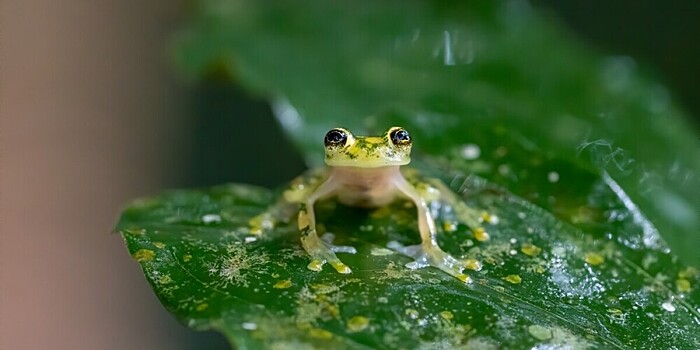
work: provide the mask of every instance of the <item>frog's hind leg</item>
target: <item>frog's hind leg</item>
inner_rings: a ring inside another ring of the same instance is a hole
[[[332,181],[326,181],[308,198],[306,202],[300,204],[298,219],[298,225],[301,235],[301,243],[306,252],[311,256],[312,260],[307,266],[310,270],[316,271],[320,271],[325,263],[329,263],[339,273],[347,274],[352,272],[350,268],[337,258],[335,252],[352,253],[356,253],[355,248],[347,246],[336,246],[332,244],[333,235],[324,235],[323,239],[319,238],[316,229],[314,206],[315,201],[320,198],[331,194],[336,189]]]
[[[477,261],[471,260],[460,260],[443,251],[438,245],[436,236],[437,232],[434,219],[430,213],[425,199],[412,185],[402,178],[396,184],[398,190],[413,201],[417,209],[419,230],[421,237],[421,244],[410,246],[403,246],[396,242],[389,242],[388,247],[398,252],[413,258],[415,260],[405,265],[409,268],[414,269],[430,266],[435,267],[457,278],[461,281],[467,283],[471,282],[470,277],[463,272],[465,269],[480,270],[481,266]]]
[[[263,212],[250,219],[248,223],[251,234],[257,235],[261,235],[273,229],[277,226],[280,221],[287,222],[291,218],[292,218],[297,209],[297,205],[293,203],[288,202],[281,197],[279,200],[269,207]]]

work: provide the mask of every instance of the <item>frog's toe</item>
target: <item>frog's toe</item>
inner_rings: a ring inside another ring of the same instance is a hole
[[[425,256],[422,245],[420,244],[415,245],[405,246],[396,241],[391,241],[387,243],[387,248],[395,251],[399,253],[418,260],[421,257]]]
[[[334,260],[336,261],[330,261],[329,264],[334,267],[337,272],[343,274],[348,274],[352,272],[352,270],[346,265],[339,260]]]
[[[341,246],[333,245],[332,243],[335,237],[332,233],[324,233],[321,238],[331,251],[335,253],[343,253],[356,254],[357,252],[356,248],[352,246]]]
[[[322,260],[317,259],[313,259],[307,266],[308,269],[314,271],[318,272],[322,270],[322,267],[326,262]]]
[[[406,264],[405,263],[405,267],[406,267],[413,270],[415,269],[419,269],[425,267],[430,266],[427,257],[423,256],[424,257],[420,257],[413,261]]]
[[[320,272],[323,266],[327,263],[333,267],[338,273],[347,274],[351,273],[352,271],[348,266],[338,259],[334,257],[327,260],[323,259],[313,259],[307,266],[308,269],[316,272]]]

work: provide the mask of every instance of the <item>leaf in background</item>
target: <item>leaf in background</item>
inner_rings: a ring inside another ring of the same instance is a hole
[[[202,76],[214,63],[225,66],[243,84],[266,95],[288,101],[277,115],[307,157],[309,164],[319,165],[322,159],[317,138],[340,123],[359,134],[384,130],[390,122],[403,122],[413,133],[420,132],[418,150],[441,157],[470,143],[477,144],[486,156],[501,150],[521,149],[523,153],[490,163],[478,173],[548,209],[564,212],[558,217],[570,222],[580,220],[575,212],[588,210],[590,188],[597,179],[625,204],[625,211],[634,218],[638,238],[627,245],[664,249],[659,233],[686,263],[700,266],[700,255],[694,250],[700,240],[700,145],[679,111],[672,105],[666,88],[639,77],[634,60],[628,57],[599,57],[582,49],[522,1],[478,2],[447,5],[443,2],[409,2],[371,1],[358,3],[285,1],[262,5],[252,1],[203,1],[197,18],[180,39],[179,62],[185,71]],[[554,191],[555,206],[542,183],[549,173],[561,170],[547,164],[535,168],[527,162],[546,162],[552,159],[575,166],[575,174],[558,174],[558,187],[567,190],[564,195]],[[607,224],[613,211],[603,207],[593,209]],[[405,111],[402,118],[375,117],[384,111]],[[515,172],[505,176],[497,169],[503,163]]]
[[[319,221],[343,243],[358,246],[358,254],[340,257],[353,269],[352,275],[309,271],[293,223],[257,240],[247,232],[247,220],[273,202],[275,195],[266,190],[238,185],[201,190],[171,192],[136,202],[123,213],[118,227],[164,305],[181,320],[196,329],[219,329],[240,348],[278,347],[389,348],[530,348],[534,346],[567,346],[573,348],[669,348],[694,349],[700,347],[700,296],[697,269],[682,266],[676,255],[697,266],[700,219],[700,161],[697,142],[663,88],[639,77],[632,59],[621,57],[599,57],[577,47],[557,28],[521,1],[472,3],[445,7],[442,2],[304,2],[202,1],[196,19],[180,40],[179,60],[183,69],[200,76],[215,65],[226,67],[240,83],[275,100],[276,115],[312,165],[321,163],[321,138],[330,127],[345,126],[357,134],[374,133],[399,124],[410,130],[417,150],[412,165],[447,182],[471,205],[497,214],[501,222],[489,228],[490,242],[476,242],[465,226],[440,235],[441,244],[454,254],[481,259],[485,265],[468,287],[435,269],[408,270],[402,266],[409,259],[386,251],[386,241],[418,242],[414,212],[398,203],[389,210],[366,211],[325,202],[319,206]],[[449,225],[453,218],[447,208],[435,207],[438,223]]]

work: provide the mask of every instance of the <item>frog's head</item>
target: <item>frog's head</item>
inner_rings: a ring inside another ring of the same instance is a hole
[[[409,133],[401,127],[391,127],[381,136],[354,136],[349,130],[342,128],[336,128],[329,130],[324,139],[326,164],[330,166],[348,166],[364,168],[370,168],[395,165],[404,165],[409,163],[412,143]]]

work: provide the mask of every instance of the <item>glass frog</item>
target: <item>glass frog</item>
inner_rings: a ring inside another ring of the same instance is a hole
[[[403,246],[396,242],[389,242],[388,247],[415,260],[405,266],[414,269],[430,266],[437,268],[467,283],[472,280],[462,271],[466,269],[479,270],[482,264],[472,259],[462,260],[454,257],[442,250],[437,241],[436,223],[430,211],[430,204],[435,200],[451,206],[459,220],[471,227],[477,240],[488,240],[488,235],[480,225],[480,221],[488,221],[490,216],[484,215],[469,207],[441,181],[423,177],[412,169],[402,171],[401,166],[409,164],[412,142],[409,132],[401,127],[391,127],[382,136],[356,136],[343,127],[329,130],[324,139],[326,169],[314,169],[295,179],[277,202],[263,213],[250,220],[251,232],[259,234],[274,227],[277,222],[287,220],[298,209],[298,228],[300,232],[302,246],[312,259],[307,268],[319,272],[327,262],[339,273],[351,273],[351,269],[337,257],[335,253],[356,253],[355,248],[348,246],[335,246],[330,239],[318,237],[314,205],[319,200],[334,197],[340,202],[346,205],[373,208],[384,206],[395,200],[410,200],[416,207],[421,243],[413,246]]]

